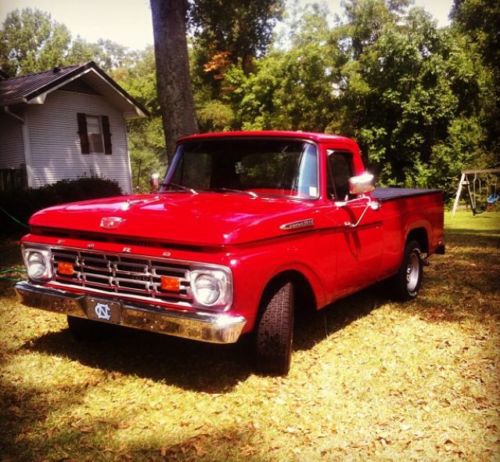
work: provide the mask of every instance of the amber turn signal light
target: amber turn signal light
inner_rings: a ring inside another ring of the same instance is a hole
[[[60,274],[64,275],[71,276],[74,274],[74,267],[72,263],[68,262],[58,262],[57,268],[57,272]]]
[[[164,291],[175,292],[179,292],[180,290],[180,281],[178,278],[166,276],[162,276],[161,279],[161,289]]]

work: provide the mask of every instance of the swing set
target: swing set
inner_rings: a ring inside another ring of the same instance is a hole
[[[486,203],[486,207],[491,207],[495,205],[497,201],[500,201],[500,196],[497,190],[497,186],[498,176],[500,172],[500,168],[493,169],[467,170],[462,172],[455,199],[452,211],[452,216],[455,215],[464,186],[467,187],[469,202],[473,215],[481,212],[479,205]],[[488,182],[495,175],[495,182]]]

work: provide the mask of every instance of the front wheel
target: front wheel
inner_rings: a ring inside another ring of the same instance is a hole
[[[410,300],[416,297],[421,286],[423,277],[423,263],[421,257],[421,250],[420,245],[417,241],[413,240],[407,243],[405,247],[403,261],[398,271],[397,275],[393,278],[394,290],[395,294],[399,300],[404,301]]]
[[[291,282],[284,282],[273,287],[264,295],[261,310],[261,316],[258,322],[256,333],[256,344],[257,366],[261,372],[274,375],[286,375],[290,369],[293,336],[294,314],[294,299],[293,286]]]

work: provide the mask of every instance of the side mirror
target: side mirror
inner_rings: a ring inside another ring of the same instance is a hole
[[[372,192],[375,188],[374,183],[374,175],[367,172],[363,173],[363,174],[349,178],[349,190],[350,194],[355,195],[361,195]]]
[[[159,181],[160,175],[157,173],[153,173],[150,178],[150,183],[151,193],[154,193],[158,191],[159,189]]]

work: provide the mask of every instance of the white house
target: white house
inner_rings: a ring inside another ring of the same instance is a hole
[[[131,170],[127,142],[125,119],[148,116],[147,111],[92,61],[86,64],[57,68],[45,72],[7,79],[4,73],[0,73],[0,190],[7,188],[13,184],[35,188],[64,179],[74,179],[84,176],[96,176],[117,181],[125,194],[132,192]]]

